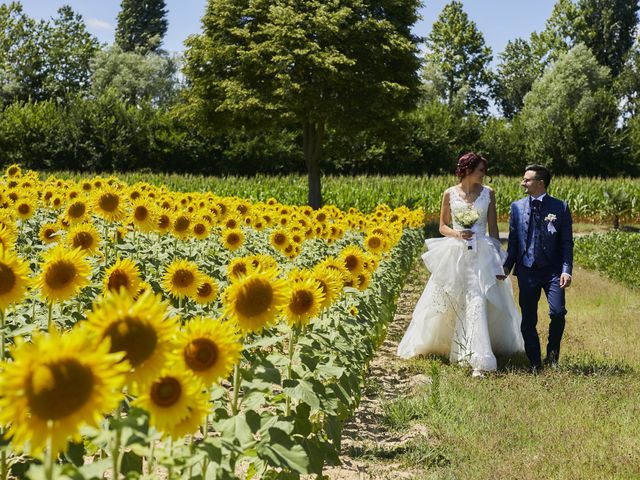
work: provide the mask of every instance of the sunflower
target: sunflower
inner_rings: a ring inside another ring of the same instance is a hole
[[[342,274],[336,270],[335,270],[323,265],[318,265],[312,270],[311,277],[318,282],[324,294],[324,299],[321,304],[321,308],[326,308],[332,305],[335,300],[339,297],[343,287]]]
[[[198,287],[196,294],[193,298],[197,303],[203,304],[207,304],[212,303],[215,299],[217,295],[219,287],[216,281],[212,277],[203,274],[201,283]]]
[[[202,282],[202,274],[199,270],[197,265],[193,262],[182,259],[178,259],[173,261],[166,269],[162,281],[162,286],[165,291],[177,298],[189,297],[193,297],[197,294],[197,290]]]
[[[30,283],[29,272],[30,274],[29,264],[18,257],[9,250],[0,248],[0,311],[4,311],[10,305],[14,303],[19,303],[23,298]]]
[[[210,229],[206,221],[203,219],[195,222],[192,227],[192,233],[195,238],[199,240],[203,240],[209,236]]]
[[[370,234],[365,237],[364,242],[364,246],[368,251],[373,253],[378,254],[386,250],[387,246],[384,237],[378,234]]]
[[[79,198],[74,201],[68,204],[64,211],[64,215],[67,221],[71,224],[80,223],[85,221],[89,215],[88,212],[88,206],[85,200]]]
[[[172,221],[170,213],[168,209],[163,209],[158,215],[157,220],[156,229],[160,234],[166,233],[170,229],[172,225]]]
[[[30,454],[35,456],[44,450],[49,436],[54,455],[65,449],[68,438],[80,440],[80,426],[88,424],[97,428],[104,414],[116,408],[122,398],[121,388],[124,382],[127,365],[122,359],[122,353],[109,353],[108,342],[97,346],[90,341],[81,329],[77,328],[61,336],[54,334],[50,335],[34,334],[30,344],[19,338],[11,350],[12,362],[5,363],[0,374],[0,423],[8,425],[7,437],[13,436],[12,445],[21,451],[30,445]]]
[[[176,237],[180,239],[184,239],[188,238],[191,232],[191,216],[187,213],[181,213],[176,216],[173,219],[171,227],[171,233]]]
[[[363,264],[364,260],[364,252],[357,247],[352,245],[347,247],[343,249],[340,255],[340,259],[344,262],[344,265],[349,272],[352,276],[356,276],[363,270],[364,266]]]
[[[0,224],[0,247],[6,250],[10,250],[14,249],[16,242],[17,238],[17,234],[10,224]]]
[[[284,251],[290,244],[289,234],[286,230],[282,229],[276,229],[270,234],[269,239],[270,242],[273,247],[280,251]]]
[[[237,322],[238,326],[245,332],[259,331],[273,322],[278,313],[278,309],[287,301],[288,291],[287,282],[283,279],[277,279],[278,271],[274,268],[269,270],[256,271],[231,284],[225,292],[223,299],[225,315]]]
[[[133,202],[131,214],[129,220],[134,226],[134,227],[143,232],[149,232],[155,230],[158,224],[158,220],[155,206],[147,201],[140,199]]]
[[[39,238],[44,244],[48,244],[52,243],[57,242],[60,236],[60,232],[62,231],[58,225],[54,223],[45,223],[40,227],[39,232]]]
[[[316,268],[325,267],[336,272],[342,282],[345,282],[351,275],[344,264],[344,262],[337,259],[331,257],[327,257],[319,263],[318,263]]]
[[[17,215],[21,220],[25,221],[32,217],[36,210],[36,206],[34,201],[26,197],[18,199],[14,206]]]
[[[107,221],[119,221],[123,219],[125,215],[124,207],[125,199],[117,189],[111,186],[103,186],[98,190],[94,191],[92,199],[93,208],[96,213]]]
[[[92,223],[75,224],[69,231],[66,238],[66,243],[72,248],[80,248],[85,253],[94,254],[98,251],[101,241],[100,235],[95,227]]]
[[[109,340],[110,352],[124,352],[130,367],[130,375],[127,381],[131,384],[145,385],[157,378],[165,364],[171,360],[171,342],[178,330],[177,317],[168,317],[167,304],[159,296],[148,290],[134,300],[123,288],[118,293],[106,292],[103,298],[95,303],[92,310],[87,316],[89,327],[99,341]]]
[[[267,254],[256,254],[246,257],[250,260],[253,270],[267,270],[271,268],[277,268],[277,261],[271,256]]]
[[[324,294],[319,283],[311,278],[307,278],[291,284],[288,298],[282,309],[285,316],[288,322],[291,326],[304,326],[309,323],[310,319],[317,316],[324,300]]]
[[[363,291],[367,289],[371,281],[372,277],[371,273],[367,270],[362,270],[354,279],[354,286],[360,290]]]
[[[223,245],[227,250],[233,251],[239,248],[243,244],[244,240],[244,235],[241,229],[232,229],[228,230],[223,230],[221,234],[223,241]]]
[[[237,257],[230,262],[227,267],[227,276],[231,281],[235,281],[248,274],[253,270],[253,266],[250,257]]]
[[[200,382],[196,381],[193,375],[188,371],[173,368],[164,370],[161,374],[142,390],[137,399],[132,402],[133,406],[139,407],[149,412],[149,423],[159,431],[163,432],[175,439],[197,430],[202,424],[204,417],[208,411],[208,397],[203,393]],[[186,419],[192,420],[185,424]]]
[[[139,269],[138,265],[129,258],[122,259],[120,257],[113,266],[106,270],[103,285],[104,292],[110,291],[117,294],[122,288],[132,297],[138,294],[141,281]]]
[[[6,168],[5,172],[5,176],[9,178],[17,178],[21,177],[22,173],[21,168],[18,164],[11,164]]]
[[[44,254],[44,261],[42,264],[41,271],[36,280],[36,285],[40,290],[42,296],[50,302],[63,301],[75,295],[80,289],[88,284],[91,271],[91,267],[87,262],[81,249],[77,248],[72,250],[67,249],[64,245],[58,245]]]
[[[359,312],[357,307],[354,305],[349,308],[349,314],[354,317],[358,315]]]
[[[233,369],[234,365],[238,365],[243,347],[240,336],[230,322],[223,322],[219,319],[205,318],[193,319],[186,325],[186,329],[179,334],[176,344],[181,370],[189,370],[207,386],[222,379],[227,378]]]

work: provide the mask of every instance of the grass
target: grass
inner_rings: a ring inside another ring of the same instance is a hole
[[[481,380],[471,378],[467,370],[438,359],[420,358],[405,363],[411,371],[430,375],[438,380],[411,395],[384,404],[384,423],[388,428],[400,431],[422,425],[430,434],[413,440],[394,455],[394,461],[400,460],[408,470],[423,472],[416,478],[517,479],[582,479],[601,478],[640,479],[640,324],[637,313],[640,309],[640,294],[590,271],[577,268],[574,274],[574,283],[567,295],[568,314],[560,366],[557,370],[548,370],[536,376],[527,373],[520,359]],[[539,329],[542,343],[546,344],[546,303],[541,300]],[[411,275],[411,282],[424,282],[424,275]]]

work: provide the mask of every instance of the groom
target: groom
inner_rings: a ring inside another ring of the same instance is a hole
[[[571,283],[572,277],[573,251],[572,218],[566,202],[554,198],[547,194],[546,190],[550,184],[551,174],[545,167],[538,165],[530,165],[525,168],[524,177],[521,184],[528,196],[511,204],[507,258],[504,264],[505,274],[509,275],[514,265],[519,287],[519,302],[522,313],[521,330],[523,337],[527,356],[534,372],[543,369],[539,337],[536,329],[538,304],[543,289],[548,300],[550,321],[548,341],[544,363],[553,366],[557,365],[560,351],[560,343],[565,325],[565,290]]]

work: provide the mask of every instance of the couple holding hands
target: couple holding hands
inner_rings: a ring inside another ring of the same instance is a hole
[[[543,166],[529,165],[525,169],[521,185],[527,195],[511,204],[507,252],[501,248],[498,231],[495,193],[483,183],[488,167],[487,159],[472,152],[461,155],[455,172],[460,182],[444,191],[440,213],[440,232],[445,238],[426,239],[428,250],[422,257],[431,275],[413,313],[412,320],[398,347],[398,356],[408,358],[422,354],[448,355],[450,361],[468,364],[472,369],[472,375],[480,377],[497,369],[496,355],[511,355],[525,350],[533,372],[539,372],[545,365],[556,366],[560,352],[560,344],[565,325],[565,292],[571,283],[573,252],[572,219],[566,202],[551,197],[547,192],[551,179],[551,173]],[[539,337],[537,332],[538,304],[543,290],[547,298],[550,321],[546,354],[543,362]],[[520,312],[516,306],[509,276],[513,272],[518,279]]]

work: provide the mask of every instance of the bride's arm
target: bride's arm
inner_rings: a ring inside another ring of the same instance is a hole
[[[445,191],[443,195],[441,207],[440,212],[440,220],[439,231],[443,236],[456,238],[461,239],[468,238],[465,236],[465,232],[457,231],[449,226],[452,222],[451,215],[449,197],[449,192]],[[470,238],[470,235],[467,236]]]
[[[489,235],[499,241],[499,232],[497,222],[497,214],[495,194],[494,190],[490,190],[490,202],[488,212],[488,219],[487,217]]]

